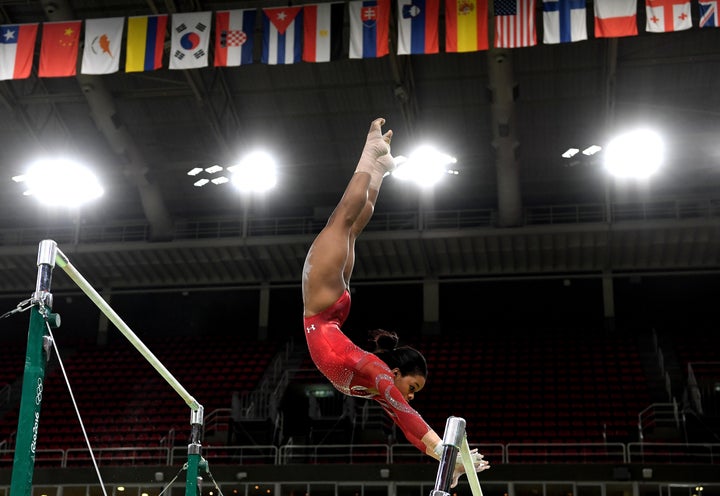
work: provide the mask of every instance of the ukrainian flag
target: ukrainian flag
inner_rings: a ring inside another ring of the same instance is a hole
[[[167,13],[162,15],[129,17],[126,55],[126,72],[138,72],[155,70],[162,67],[163,49],[168,18]]]

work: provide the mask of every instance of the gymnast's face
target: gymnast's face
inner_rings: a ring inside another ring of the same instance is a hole
[[[419,391],[425,386],[426,378],[420,375],[410,374],[403,376],[398,368],[393,369],[395,387],[399,389],[406,401],[410,402]]]

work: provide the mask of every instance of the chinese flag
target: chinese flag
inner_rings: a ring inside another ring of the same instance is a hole
[[[40,77],[66,77],[76,75],[79,40],[82,21],[70,21],[66,22],[53,22],[43,23],[41,47],[38,75]]]

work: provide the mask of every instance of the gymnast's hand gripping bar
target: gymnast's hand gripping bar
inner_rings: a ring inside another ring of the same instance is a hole
[[[195,413],[192,422],[202,424],[202,416],[203,408],[146,346],[121,318],[77,270],[70,262],[68,258],[60,249],[56,247],[56,262],[78,286],[96,305],[105,315],[120,331],[180,396]]]
[[[466,423],[464,419],[459,417],[449,417],[447,420],[444,434],[442,442],[442,452],[434,489],[431,491],[430,496],[449,496],[449,491],[456,463],[458,453],[465,435],[465,427]]]

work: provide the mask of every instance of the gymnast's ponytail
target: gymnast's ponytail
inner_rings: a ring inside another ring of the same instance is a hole
[[[402,376],[411,375],[418,375],[426,378],[428,373],[427,364],[423,355],[417,350],[408,346],[398,346],[399,339],[396,333],[380,329],[369,331],[369,341],[375,344],[375,348],[372,352],[392,369],[398,368]]]

